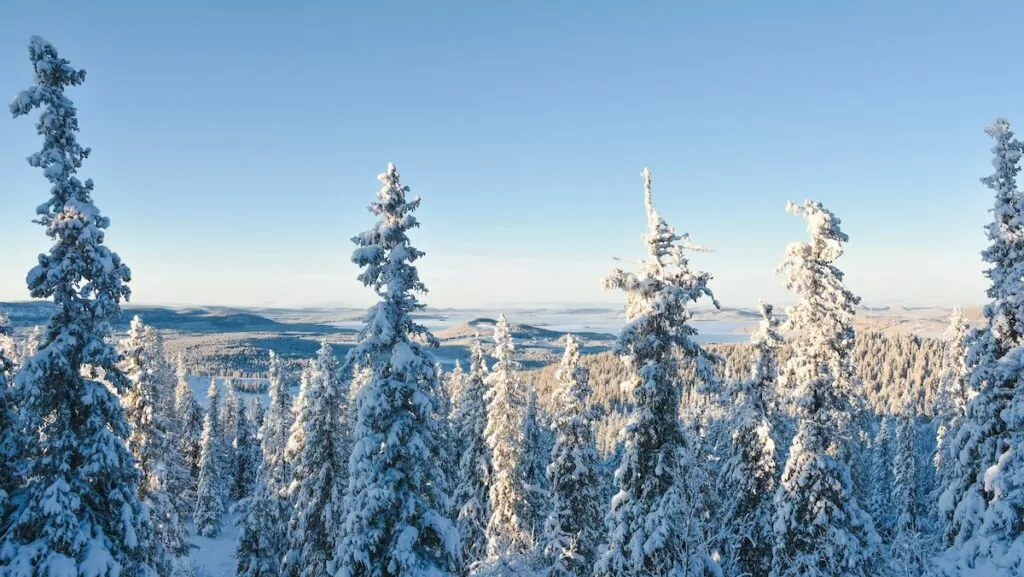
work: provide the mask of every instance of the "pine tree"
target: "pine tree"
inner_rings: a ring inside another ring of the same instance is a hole
[[[4,311],[0,309],[0,535],[3,534],[7,519],[6,513],[10,503],[10,498],[18,487],[20,454],[24,442],[21,438],[20,421],[17,411],[17,399],[11,381],[14,369],[13,355],[15,351],[7,316]]]
[[[522,556],[531,550],[534,538],[530,514],[530,503],[526,500],[527,486],[524,471],[526,440],[524,434],[524,392],[519,373],[519,365],[515,358],[515,349],[507,320],[503,313],[499,318],[494,330],[495,347],[492,353],[495,359],[488,380],[487,413],[488,419],[484,434],[491,455],[492,477],[489,495],[491,514],[486,530],[488,557],[491,561]]]
[[[980,567],[985,575],[1018,575],[1024,568],[1024,446],[1024,368],[1024,201],[1016,181],[1024,145],[1016,139],[1006,119],[999,119],[986,131],[997,142],[992,150],[995,173],[981,181],[995,193],[994,219],[987,228],[991,245],[982,253],[983,260],[993,265],[985,272],[991,283],[987,293],[992,300],[983,310],[985,326],[973,340],[968,355],[968,365],[972,367],[971,384],[978,393],[968,404],[962,423],[957,429],[952,449],[957,456],[939,504],[942,512],[954,512],[944,540],[950,547],[946,558],[955,561],[955,574]]]
[[[187,512],[179,510],[179,516],[190,516],[194,508],[196,488],[198,484],[201,449],[201,433],[204,419],[202,410],[196,400],[188,381],[187,374],[183,359],[179,357],[177,364],[177,382],[174,392],[174,405],[178,423],[180,428],[176,433],[176,445],[184,466],[188,473],[188,488],[182,495],[182,500],[189,505]]]
[[[292,403],[284,377],[279,357],[271,350],[269,368],[268,407],[259,432],[263,457],[257,473],[257,483],[252,496],[242,504],[245,514],[240,517],[241,528],[236,549],[237,568],[236,573],[238,577],[280,577],[281,561],[289,545],[287,530],[291,514],[291,506],[287,490],[292,479],[292,464],[284,457],[292,423]]]
[[[488,388],[487,383],[488,369],[479,337],[472,344],[470,371],[466,376],[454,411],[453,422],[458,428],[458,437],[463,448],[460,454],[457,482],[453,498],[458,516],[458,524],[462,545],[462,558],[466,567],[485,560],[487,549],[486,527],[490,517],[490,485],[492,477],[490,450],[486,442],[485,433],[488,418],[486,400]]]
[[[915,576],[925,575],[927,566],[924,546],[921,536],[922,525],[918,505],[916,426],[916,411],[913,399],[908,399],[904,412],[898,417],[895,434],[895,444],[894,459],[892,463],[893,487],[890,496],[896,514],[892,529],[892,545],[890,557],[894,575]]]
[[[131,385],[118,366],[116,346],[108,341],[111,323],[120,314],[120,301],[129,297],[130,269],[104,243],[108,220],[92,202],[93,181],[77,179],[76,173],[91,151],[77,142],[78,122],[75,106],[64,94],[67,87],[80,85],[86,78],[42,38],[32,37],[28,48],[37,83],[17,95],[10,108],[16,118],[43,109],[35,127],[44,140],[42,149],[28,158],[29,164],[41,169],[52,186],[50,198],[36,209],[37,220],[53,243],[48,253],[39,255],[37,264],[26,276],[32,298],[52,298],[56,309],[34,354],[26,359],[15,380],[26,421],[24,429],[36,432],[27,442],[28,474],[23,496],[0,545],[0,573],[10,576],[85,574],[94,577],[122,575],[144,576],[153,573],[145,561],[149,544],[145,542],[146,512],[137,495],[141,476],[124,444],[130,432],[117,396]]]
[[[692,270],[683,250],[694,248],[687,234],[678,234],[653,207],[650,172],[644,169],[645,193],[649,230],[646,240],[649,258],[640,262],[635,274],[616,269],[604,281],[605,287],[622,290],[626,296],[626,323],[612,351],[621,357],[632,380],[633,413],[623,432],[625,445],[615,480],[618,489],[606,518],[607,538],[595,567],[595,576],[627,577],[652,575],[681,576],[716,572],[718,568],[708,553],[707,530],[703,523],[704,505],[696,498],[705,475],[696,456],[696,448],[678,417],[682,393],[691,390],[693,384],[679,381],[679,356],[693,367],[697,382],[715,382],[712,369],[717,359],[691,338],[698,332],[690,323],[689,304],[706,296],[719,306],[708,285],[712,275]]]
[[[204,420],[201,439],[200,467],[197,491],[197,501],[194,519],[197,534],[206,537],[217,537],[221,531],[222,519],[227,510],[227,502],[228,492],[225,486],[223,450],[223,433],[219,419],[221,412],[220,395],[214,379],[208,390],[206,414]]]
[[[161,373],[162,351],[139,317],[135,316],[131,322],[128,337],[120,342],[123,358],[121,367],[131,384],[121,400],[131,432],[126,445],[143,475],[138,497],[149,507],[149,515],[155,537],[149,550],[149,564],[161,575],[170,575],[176,567],[181,567],[188,554],[187,531],[179,517],[176,502],[176,483],[182,476],[181,462],[169,435],[166,417],[166,376]]]
[[[592,391],[589,384],[589,371],[580,364],[580,341],[571,335],[566,338],[566,349],[556,377],[558,382],[557,413],[554,418],[555,442],[546,472],[551,504],[551,510],[544,524],[543,539],[548,575],[552,577],[579,577],[591,574],[598,546],[602,537],[602,499],[592,413],[588,405]]]
[[[237,408],[236,423],[236,433],[233,445],[236,458],[231,496],[236,501],[250,496],[256,481],[256,474],[262,457],[261,452],[257,439],[255,424],[250,419],[250,411],[253,411],[252,406],[259,406],[259,401],[253,398],[250,409],[239,401]]]
[[[443,424],[436,421],[437,396],[441,391],[428,347],[437,347],[437,341],[427,328],[415,322],[411,314],[424,308],[415,294],[427,292],[413,263],[424,254],[411,245],[406,232],[420,225],[413,215],[421,200],[408,200],[394,165],[390,165],[379,177],[383,185],[369,210],[380,219],[373,228],[352,239],[357,246],[352,260],[363,269],[358,280],[375,290],[381,301],[369,310],[358,344],[350,351],[349,362],[368,371],[368,381],[356,391],[353,434],[353,450],[349,465],[348,490],[345,501],[344,537],[337,553],[338,577],[389,577],[401,575],[452,575],[459,569],[461,548],[456,527],[444,513],[449,509],[447,472],[433,466],[442,460],[439,433]]]
[[[751,338],[753,354],[750,378],[733,383],[728,392],[732,400],[728,422],[732,433],[726,459],[719,473],[719,491],[724,497],[719,517],[726,524],[722,543],[724,568],[727,574],[766,577],[770,568],[774,535],[772,528],[773,507],[772,498],[777,487],[777,446],[771,411],[775,404],[774,396],[778,378],[778,350],[783,339],[779,333],[780,321],[773,314],[772,305],[761,302],[762,320]]]
[[[843,286],[843,273],[833,263],[841,256],[848,237],[840,228],[841,221],[818,202],[808,200],[800,206],[789,202],[788,211],[806,219],[812,242],[791,243],[778,270],[786,275],[786,287],[798,296],[797,304],[787,309],[786,328],[794,333],[793,354],[786,372],[790,376],[800,420],[775,498],[773,576],[833,577],[855,577],[865,575],[866,563],[873,553],[878,540],[871,518],[857,503],[848,463],[836,455],[848,454],[840,445],[855,442],[848,419],[853,412],[851,351],[855,334],[852,325],[852,317],[859,299]]]
[[[340,539],[340,524],[343,519],[343,500],[348,471],[346,458],[351,452],[348,441],[348,418],[347,392],[339,364],[329,344],[323,340],[317,356],[303,373],[295,420],[289,441],[289,453],[294,454],[294,476],[289,490],[294,506],[288,529],[291,545],[283,560],[281,574],[290,577],[317,577],[327,574],[327,566],[333,560],[335,546]]]

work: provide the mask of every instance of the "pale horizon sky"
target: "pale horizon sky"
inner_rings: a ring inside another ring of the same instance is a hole
[[[82,143],[94,149],[79,176],[96,180],[95,203],[112,221],[106,241],[133,270],[133,303],[256,306],[368,305],[375,296],[357,282],[350,238],[374,223],[366,208],[379,186],[375,177],[392,161],[422,203],[412,241],[428,255],[419,263],[429,307],[463,308],[536,303],[614,303],[619,296],[600,290],[600,279],[623,259],[642,257],[645,222],[640,171],[651,167],[656,205],[669,223],[716,252],[693,255],[692,264],[715,275],[711,286],[724,306],[752,308],[759,297],[782,304],[791,300],[773,271],[789,242],[806,239],[804,221],[784,212],[786,201],[815,197],[840,216],[852,242],[838,265],[865,304],[972,306],[986,302],[981,252],[993,196],[977,179],[990,173],[990,140],[982,130],[998,115],[1024,124],[1024,78],[1007,65],[1024,49],[1022,35],[1002,30],[1024,20],[1024,5],[1013,2],[956,2],[760,3],[610,2],[425,3],[199,2],[57,1],[6,6],[0,25],[0,96],[12,97],[32,82],[26,47],[30,35],[39,34],[88,75],[85,83],[67,94],[78,105]],[[48,194],[48,182],[24,161],[41,143],[30,119],[0,118],[0,226],[6,233],[0,262],[0,301],[26,300],[25,275],[50,242],[31,218]]]

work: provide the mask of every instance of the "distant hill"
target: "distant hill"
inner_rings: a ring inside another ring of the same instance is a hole
[[[322,334],[335,333],[351,333],[355,331],[317,323],[291,323],[281,322],[241,309],[222,307],[207,308],[195,307],[177,309],[165,307],[147,306],[136,306],[129,304],[123,308],[121,316],[115,324],[116,329],[126,329],[134,316],[139,315],[145,323],[158,329],[197,333],[268,332],[296,332]],[[0,303],[0,307],[8,313],[12,327],[21,328],[45,324],[54,311],[54,304],[46,301]]]
[[[491,318],[482,317],[435,332],[435,336],[442,342],[453,342],[469,340],[479,334],[482,338],[490,339],[497,321]],[[524,342],[546,341],[550,343],[561,339],[570,332],[552,330],[525,324],[510,323],[510,331],[514,340]],[[607,341],[615,339],[614,335],[604,333],[584,332],[571,332],[575,335],[587,341]]]

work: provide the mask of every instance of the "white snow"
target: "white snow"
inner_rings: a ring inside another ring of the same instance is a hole
[[[197,569],[197,577],[234,577],[236,568],[235,563],[235,546],[239,530],[235,523],[237,515],[225,515],[221,534],[215,538],[208,538],[194,535],[194,527],[191,528],[193,535],[191,542],[193,547],[190,558]]]

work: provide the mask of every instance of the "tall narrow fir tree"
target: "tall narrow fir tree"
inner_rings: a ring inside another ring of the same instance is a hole
[[[594,571],[597,577],[677,576],[715,574],[719,569],[709,553],[709,540],[701,503],[696,497],[703,479],[702,464],[697,460],[695,444],[678,417],[683,392],[693,389],[693,384],[679,380],[679,357],[692,364],[698,381],[714,383],[713,367],[717,359],[693,340],[698,331],[688,322],[693,314],[687,308],[706,296],[718,307],[709,285],[711,274],[692,270],[683,251],[696,249],[687,234],[678,234],[659,214],[653,204],[650,171],[643,170],[649,231],[645,239],[649,258],[638,263],[636,274],[616,269],[603,281],[606,288],[622,290],[626,296],[626,322],[612,351],[621,357],[631,378],[634,411],[622,434],[626,442],[615,478],[618,490],[606,519],[607,536]]]
[[[799,424],[775,497],[774,536],[772,577],[863,577],[878,540],[870,515],[857,504],[849,463],[837,456],[848,452],[842,445],[854,442],[850,420],[853,413],[851,351],[855,335],[852,320],[859,299],[843,286],[843,273],[833,264],[843,253],[843,244],[848,241],[840,220],[818,202],[809,200],[800,205],[789,203],[786,210],[807,220],[810,242],[791,243],[778,271],[785,274],[785,284],[798,298],[797,304],[788,308],[785,328],[794,333],[793,355],[787,368],[788,386],[794,391]]]
[[[427,350],[438,342],[426,327],[416,322],[411,314],[425,308],[415,295],[427,292],[414,263],[425,254],[412,246],[406,233],[420,224],[413,214],[420,204],[419,198],[407,199],[408,187],[401,184],[397,168],[392,164],[378,177],[383,185],[369,209],[379,219],[374,227],[352,239],[357,246],[351,260],[363,269],[358,278],[382,299],[368,311],[358,344],[351,350],[348,363],[365,369],[367,378],[355,394],[353,445],[346,498],[343,536],[336,557],[337,577],[396,577],[400,575],[455,575],[460,567],[461,548],[457,528],[445,513],[450,510],[447,473],[432,465],[444,461],[441,429],[445,424],[437,421],[437,395],[441,394],[433,359]]]
[[[98,577],[150,574],[153,570],[146,562],[148,544],[143,541],[147,516],[137,494],[141,476],[124,444],[130,432],[117,396],[131,385],[119,367],[116,346],[109,341],[111,323],[120,313],[120,301],[129,297],[130,269],[104,243],[109,221],[92,202],[93,181],[77,179],[76,173],[91,151],[77,142],[78,114],[64,89],[82,84],[86,72],[73,68],[45,39],[31,37],[29,51],[36,83],[17,95],[9,110],[17,117],[42,109],[35,127],[44,140],[42,149],[28,157],[29,164],[41,169],[52,186],[49,198],[36,209],[37,220],[53,243],[26,277],[31,297],[52,299],[55,307],[35,353],[26,359],[16,378],[26,429],[36,432],[26,446],[29,465],[25,489],[0,546],[0,573],[11,577],[76,574]]]

